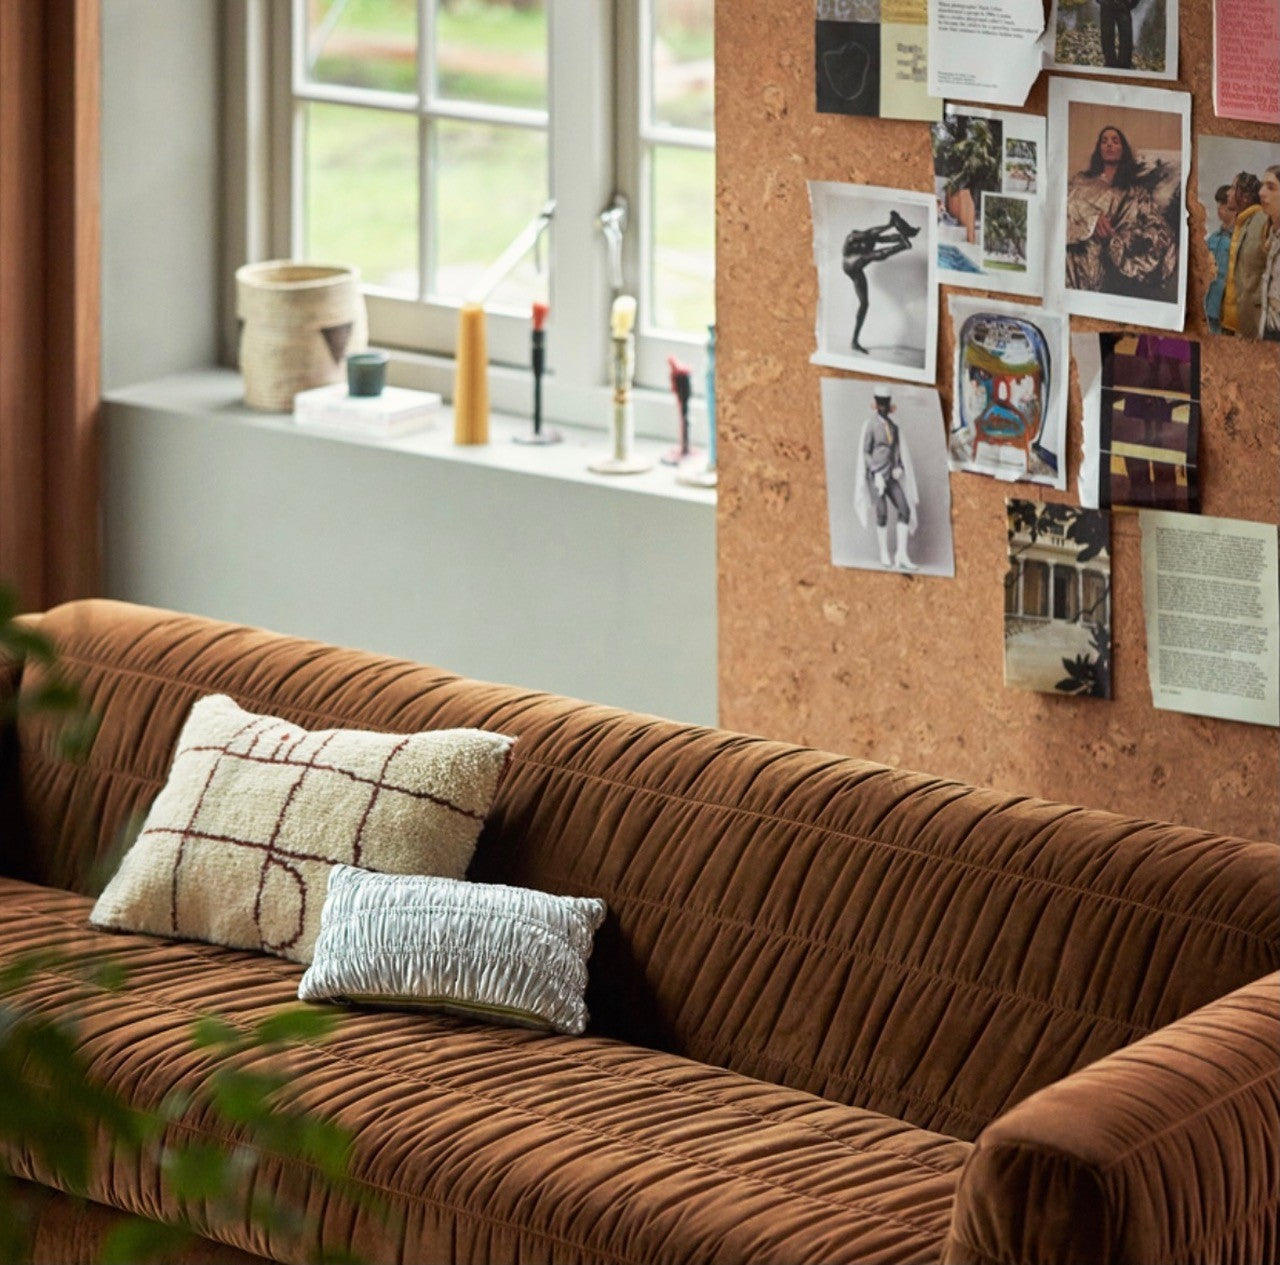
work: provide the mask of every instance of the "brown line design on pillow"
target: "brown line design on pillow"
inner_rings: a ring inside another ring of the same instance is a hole
[[[401,741],[391,748],[384,762],[356,830],[352,850],[352,865],[359,866],[362,858],[362,843],[365,827],[380,792],[386,788],[385,780],[392,761],[408,744],[411,739],[406,735]]]
[[[313,759],[307,762],[295,761],[292,756],[303,739],[316,735],[305,731],[300,739],[295,742],[288,755],[284,757],[254,755],[247,752],[236,752],[217,745],[202,745],[185,748],[183,753],[214,752],[236,760],[287,767],[313,768],[319,771],[333,773],[355,782],[366,784],[378,790],[390,790],[420,800],[425,800],[481,823],[485,821],[485,814],[467,808],[433,792],[394,785],[381,780],[364,776],[339,766],[318,763]]]
[[[277,857],[276,844],[290,806],[310,773],[322,767],[317,765],[318,757],[337,734],[332,730],[317,747],[309,760],[303,763],[298,777],[290,788],[279,811],[267,844],[267,853],[260,867],[254,903],[254,920],[262,947],[277,950],[288,948],[297,942],[305,925],[306,885],[297,869]],[[274,864],[291,877],[297,886],[299,901],[298,923],[292,936],[280,941],[269,941],[262,926],[262,902],[268,873]],[[312,858],[323,862],[328,859],[319,856]]]
[[[179,874],[188,838],[192,836],[196,822],[208,791],[221,761],[214,760],[194,807],[186,828],[181,831],[172,874],[170,900],[170,914],[172,933],[178,936],[178,900]],[[230,745],[251,729],[269,718],[256,715],[244,725],[220,748],[213,748],[226,754]]]

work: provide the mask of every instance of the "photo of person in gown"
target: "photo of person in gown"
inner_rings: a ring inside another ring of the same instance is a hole
[[[920,230],[908,224],[896,210],[891,210],[888,223],[867,229],[852,229],[845,238],[842,251],[842,268],[853,284],[858,304],[851,344],[853,350],[866,354],[871,354],[859,341],[869,310],[869,292],[864,270],[872,263],[880,262],[911,248],[912,240]]]
[[[1066,284],[1070,289],[1100,292],[1159,302],[1174,302],[1179,275],[1179,236],[1176,228],[1181,210],[1181,165],[1176,152],[1147,155],[1137,154],[1121,127],[1109,124],[1098,131],[1088,163],[1070,176],[1067,189],[1066,224]]]

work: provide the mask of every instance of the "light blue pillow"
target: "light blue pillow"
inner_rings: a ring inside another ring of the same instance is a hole
[[[605,917],[606,905],[599,899],[559,896],[511,886],[481,884],[433,876],[378,873],[340,864],[332,867],[312,963],[300,982],[298,997],[306,1001],[341,1001],[399,1007],[443,1009],[470,1017],[581,1034],[588,1019],[584,998],[593,936]]]

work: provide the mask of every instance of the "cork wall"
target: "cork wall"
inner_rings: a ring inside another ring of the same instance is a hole
[[[1003,592],[1006,495],[1074,502],[1080,442],[1080,399],[1073,373],[1066,492],[964,473],[952,474],[955,580],[835,568],[830,564],[819,384],[824,371],[810,365],[817,295],[806,180],[844,181],[932,191],[928,124],[815,114],[813,79],[813,0],[721,0],[717,7],[717,288],[720,500],[718,508],[720,717],[723,726],[1007,790],[1256,838],[1277,837],[1279,749],[1274,729],[1154,710],[1147,679],[1137,516],[1113,514],[1113,699],[1106,702],[1010,690],[1003,685]],[[1187,336],[1202,339],[1202,507],[1205,514],[1276,523],[1280,504],[1280,356],[1275,348],[1210,336],[1200,312],[1211,269],[1192,170]],[[1156,85],[1193,91],[1193,139],[1200,132],[1280,141],[1277,129],[1214,118],[1212,96],[1210,0],[1182,0],[1181,81]],[[942,291],[937,385],[949,414],[952,347]],[[1048,88],[1042,74],[1026,109],[1045,114]],[[1073,317],[1073,331],[1102,327]]]

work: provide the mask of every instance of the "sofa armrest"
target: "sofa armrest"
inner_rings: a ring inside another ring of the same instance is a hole
[[[1243,987],[1034,1094],[996,1119],[979,1136],[959,1181],[944,1265],[1173,1265],[1195,1262],[1276,1262],[1280,1255],[1280,972]]]

